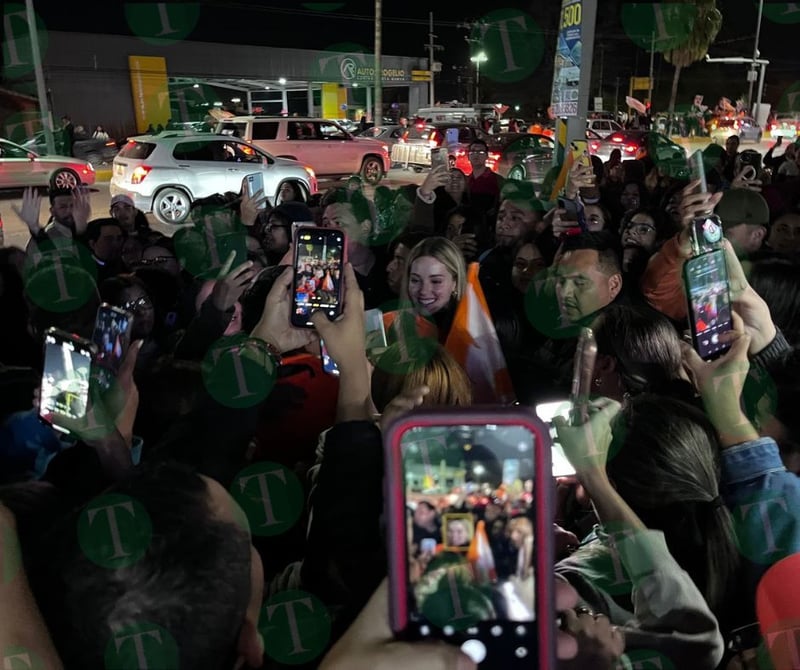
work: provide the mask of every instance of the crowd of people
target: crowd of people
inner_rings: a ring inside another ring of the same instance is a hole
[[[672,667],[689,670],[796,666],[792,611],[758,630],[765,574],[800,550],[800,429],[796,409],[800,335],[800,176],[783,167],[797,154],[770,150],[755,175],[743,169],[752,163],[733,137],[724,148],[713,145],[704,151],[707,190],[651,157],[623,161],[621,156],[554,168],[538,194],[531,183],[505,180],[486,167],[488,148],[479,141],[469,146],[470,175],[444,166],[432,169],[419,187],[378,188],[370,199],[356,180],[301,202],[288,188],[274,204],[260,194],[224,193],[193,202],[189,225],[169,237],[157,233],[125,194],[112,197],[109,216],[90,220],[89,193],[51,190],[45,221],[41,194],[28,188],[17,213],[31,232],[27,248],[0,248],[0,654],[28,654],[45,668],[145,667],[156,668],[476,668],[454,644],[397,641],[389,624],[382,431],[398,416],[417,407],[459,406],[479,417],[486,389],[451,343],[461,305],[485,304],[515,401],[525,408],[570,398],[579,332],[591,326],[597,345],[589,398],[578,421],[553,420],[559,442],[576,473],[554,481],[557,504],[552,528],[535,527],[536,494],[527,474],[473,469],[442,492],[424,477],[406,491],[411,581],[423,606],[447,575],[476,583],[473,546],[485,536],[492,550],[493,572],[478,587],[512,584],[504,602],[482,590],[488,619],[532,606],[542,580],[556,581],[558,668]],[[112,385],[95,393],[64,434],[39,420],[45,332],[54,327],[91,341],[101,302],[130,314],[131,339]],[[692,254],[692,221],[714,213],[721,219],[732,328],[720,335],[726,353],[705,361],[686,340],[690,316],[681,270]],[[345,233],[347,261],[301,255],[301,272],[294,266],[293,223],[310,222]],[[290,318],[298,288],[342,293],[342,316],[310,315],[315,328],[295,328]],[[378,308],[384,315],[388,345],[369,358],[365,349],[365,311]],[[534,534],[554,533],[553,574],[533,574]],[[336,377],[322,371],[320,337],[339,370]]]

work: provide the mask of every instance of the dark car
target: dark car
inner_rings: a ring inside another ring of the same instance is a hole
[[[504,133],[493,136],[494,141],[490,148],[490,152],[498,155],[493,168],[497,173],[506,178],[531,181],[537,189],[541,186],[545,175],[552,165],[555,144],[552,138],[544,135],[525,133]]]
[[[116,140],[111,138],[105,139],[97,139],[89,137],[76,136],[73,145],[72,154],[75,158],[86,161],[94,165],[100,165],[104,163],[112,163],[119,150]],[[47,155],[47,149],[44,131],[40,131],[21,145],[26,149],[34,152],[41,156]],[[56,153],[59,153],[60,132],[55,131]]]

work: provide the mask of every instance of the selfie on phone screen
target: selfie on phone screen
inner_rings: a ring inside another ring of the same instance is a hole
[[[690,318],[696,350],[704,360],[724,351],[728,347],[720,339],[720,335],[732,329],[732,316],[725,260],[723,252],[715,251],[696,258],[687,263],[685,271],[691,309]]]
[[[40,416],[47,422],[59,429],[59,419],[63,418],[75,420],[83,418],[87,411],[92,359],[92,351],[76,338],[51,330],[45,336],[45,346],[44,369],[42,377],[40,407]]]
[[[316,310],[323,310],[330,319],[335,318],[341,311],[342,274],[344,250],[344,235],[337,229],[298,229],[295,253],[295,275],[293,323],[300,326],[311,326],[310,316]]]

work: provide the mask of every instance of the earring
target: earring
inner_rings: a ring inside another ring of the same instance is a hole
[[[598,377],[593,380],[593,383],[596,388],[600,388],[600,387],[602,383],[602,379]]]

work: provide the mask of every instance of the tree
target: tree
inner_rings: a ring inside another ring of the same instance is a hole
[[[690,4],[695,6],[694,20],[685,40],[673,48],[663,51],[664,58],[675,67],[669,107],[669,113],[674,112],[677,97],[678,85],[682,69],[689,66],[705,57],[710,46],[714,41],[722,25],[722,15],[716,6],[716,0],[672,0],[672,3]]]

